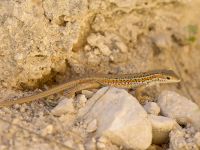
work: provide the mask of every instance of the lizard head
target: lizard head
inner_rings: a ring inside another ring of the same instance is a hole
[[[159,73],[159,75],[158,75],[161,82],[170,83],[180,82],[181,80],[175,73],[174,71],[170,70],[160,70]]]

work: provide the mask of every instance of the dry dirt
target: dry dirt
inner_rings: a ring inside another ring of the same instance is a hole
[[[75,76],[80,76],[84,74],[107,73],[131,73],[145,71],[155,69],[171,69],[181,76],[182,82],[178,85],[167,85],[159,87],[155,87],[152,93],[157,94],[163,89],[168,89],[176,91],[191,99],[200,106],[200,36],[199,27],[200,29],[199,10],[200,4],[199,0],[132,0],[55,0],[0,0],[0,97],[1,101],[20,97],[33,94],[37,92],[38,88],[44,90],[52,86],[62,83]],[[58,102],[50,100],[59,100],[60,95],[49,97],[50,101],[41,101],[22,105],[17,105],[12,108],[4,108],[0,110],[0,149],[66,149],[74,144],[81,150],[87,141],[87,135],[72,124],[76,118],[76,114],[68,114],[57,117],[51,114],[51,110]],[[117,149],[112,144],[110,148]]]

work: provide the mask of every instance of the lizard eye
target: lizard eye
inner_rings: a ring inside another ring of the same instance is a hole
[[[167,80],[170,80],[170,77],[166,77]]]

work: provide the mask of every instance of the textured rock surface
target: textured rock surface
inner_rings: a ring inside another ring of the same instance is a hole
[[[195,140],[195,136],[198,132],[192,127],[186,127],[185,129],[177,128],[175,128],[175,129],[171,131],[170,136],[169,150],[199,150],[199,147],[197,141]]]
[[[200,109],[197,104],[196,104],[190,100],[174,92],[170,91],[165,91],[163,92],[162,92],[158,99],[158,105],[159,105],[161,109],[161,113],[166,116],[172,118],[176,119],[180,124],[185,124],[190,123],[198,129],[200,129]]]
[[[150,122],[147,117],[147,114],[138,101],[124,90],[115,88],[109,88],[105,94],[107,87],[100,89],[89,101],[94,104],[88,105],[84,108],[84,112],[87,112],[87,114],[83,114],[86,121],[87,122],[91,120],[96,119],[98,123],[98,126],[96,134],[98,136],[104,136],[117,145],[121,145],[127,148],[140,149],[145,149],[150,146],[152,138],[152,130]],[[95,99],[100,96],[105,93],[100,99]]]
[[[168,142],[169,138],[169,134],[171,130],[175,127],[176,123],[174,119],[169,118],[161,116],[149,115],[149,117],[148,117],[151,122],[152,126],[152,128],[153,138],[152,143],[160,145]]]
[[[63,73],[66,69],[66,58],[70,56],[70,51],[72,47],[78,40],[80,32],[84,19],[72,19],[74,18],[83,16],[87,11],[87,1],[81,0],[60,1],[55,4],[53,1],[49,0],[44,1],[38,0],[29,0],[25,1],[1,1],[0,31],[1,35],[0,38],[1,42],[0,47],[1,56],[0,63],[0,79],[10,86],[18,87],[24,84],[27,86],[34,86],[37,80],[53,75],[52,71]]]

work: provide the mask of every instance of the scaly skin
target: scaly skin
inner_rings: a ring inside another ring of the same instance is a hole
[[[97,75],[90,77],[83,78],[71,81],[57,86],[53,88],[35,95],[29,96],[12,101],[4,101],[0,103],[0,107],[5,107],[10,106],[16,104],[20,104],[29,102],[40,99],[59,92],[67,90],[66,91],[66,92],[68,96],[72,96],[76,92],[85,89],[93,88],[97,88],[103,86],[110,86],[119,88],[136,89],[136,97],[140,100],[145,99],[141,95],[142,92],[146,87],[154,85],[160,83],[171,83],[180,82],[180,79],[173,71],[169,70],[157,70],[153,71],[138,73],[131,74],[115,75]]]

